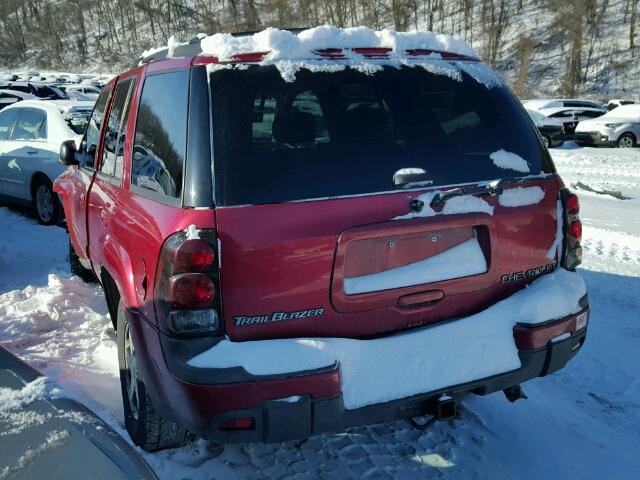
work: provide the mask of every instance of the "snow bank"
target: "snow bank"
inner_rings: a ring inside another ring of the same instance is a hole
[[[392,220],[401,220],[422,217],[429,217],[439,215],[443,215],[469,213],[485,213],[492,215],[495,208],[481,198],[473,195],[465,195],[449,198],[444,205],[441,211],[436,211],[431,208],[430,204],[434,197],[443,192],[440,190],[436,190],[419,195],[416,199],[421,201],[425,204],[421,211],[417,212],[410,212],[404,215],[394,217]]]
[[[517,207],[531,205],[539,203],[544,197],[544,191],[539,186],[534,186],[532,187],[518,187],[509,189],[502,192],[498,198],[500,205],[506,207]]]
[[[201,368],[225,368],[241,366],[254,375],[282,374],[330,366],[338,362],[341,370],[343,398],[348,410],[405,397],[518,369],[521,365],[514,342],[512,329],[516,322],[534,324],[563,317],[580,310],[579,300],[586,292],[585,284],[579,274],[560,269],[538,279],[530,286],[477,314],[450,322],[377,339],[361,340],[338,338],[304,338],[235,342],[224,340],[215,346],[191,359],[188,365]]]
[[[512,170],[520,172],[529,173],[530,169],[528,163],[521,157],[513,152],[509,152],[503,149],[501,149],[490,154],[490,158],[497,167]]]
[[[487,271],[486,259],[477,240],[475,237],[463,243],[432,257],[413,263],[378,273],[344,279],[344,290],[347,295],[366,293],[429,283],[468,276],[482,273]]]

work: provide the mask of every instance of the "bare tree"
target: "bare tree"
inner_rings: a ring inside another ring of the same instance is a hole
[[[517,54],[519,65],[517,78],[514,84],[514,90],[516,94],[522,97],[526,97],[527,93],[527,79],[529,66],[534,54],[535,48],[538,42],[534,38],[527,36],[520,36],[518,43],[518,47]]]

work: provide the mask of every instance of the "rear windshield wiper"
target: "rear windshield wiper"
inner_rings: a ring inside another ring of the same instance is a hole
[[[484,182],[479,184],[474,187],[459,187],[449,190],[439,192],[435,195],[430,203],[431,209],[440,209],[450,198],[467,195],[494,195],[501,194],[506,183],[511,183],[515,179],[500,179],[488,182]]]

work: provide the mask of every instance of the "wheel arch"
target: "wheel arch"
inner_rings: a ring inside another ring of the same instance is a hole
[[[626,130],[622,132],[621,132],[616,139],[616,144],[624,135],[628,135],[632,137],[634,145],[637,145],[638,143],[638,138],[634,132],[630,130]]]
[[[51,180],[47,174],[39,170],[32,173],[29,182],[29,191],[32,201],[35,197],[35,189],[38,184],[40,180],[45,180],[49,182],[53,185],[53,180]]]
[[[99,271],[99,278],[104,290],[111,317],[115,328],[117,324],[117,312],[118,302],[121,300],[124,308],[134,308],[138,306],[138,295],[133,280],[132,264],[130,260],[129,256],[122,246],[118,245],[113,237],[109,236],[103,245],[103,262],[100,266]]]

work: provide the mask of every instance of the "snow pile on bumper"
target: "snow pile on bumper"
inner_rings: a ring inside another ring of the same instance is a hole
[[[201,368],[225,368],[241,366],[253,375],[268,375],[285,374],[331,366],[337,361],[341,370],[343,397],[346,409],[354,409],[443,388],[515,370],[522,367],[512,334],[515,323],[536,324],[564,317],[580,310],[579,301],[586,293],[586,287],[579,274],[559,269],[553,273],[546,275],[521,291],[477,314],[446,323],[372,340],[361,340],[338,338],[304,338],[235,342],[224,340],[215,346],[191,359],[187,364]]]

